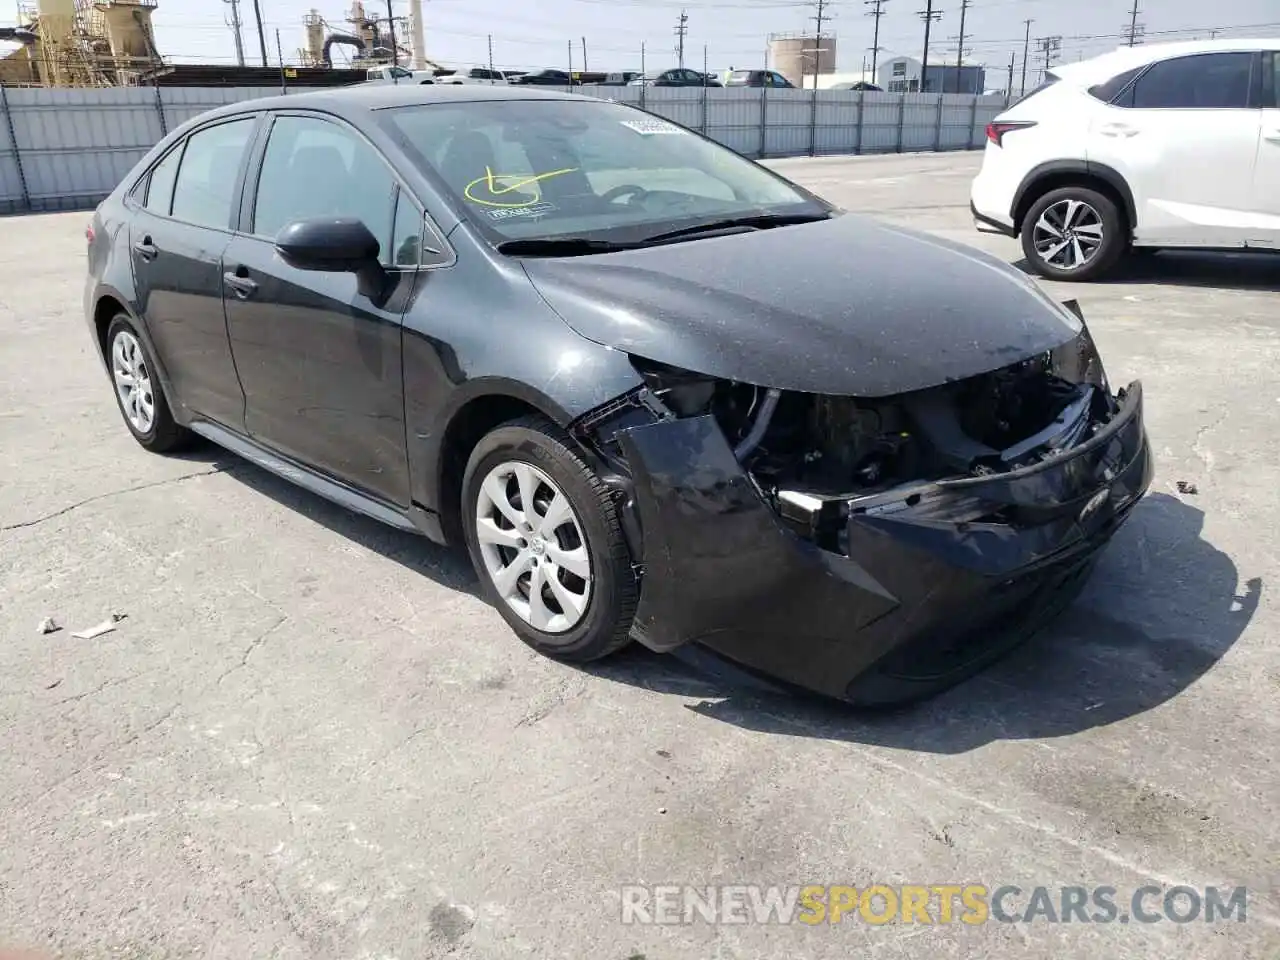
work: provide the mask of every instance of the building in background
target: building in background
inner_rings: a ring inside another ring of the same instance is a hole
[[[983,94],[986,88],[985,66],[965,64],[958,67],[955,63],[930,63],[928,67],[928,77],[922,88],[921,81],[921,60],[911,57],[893,57],[880,64],[876,83],[888,92],[909,92]]]
[[[835,73],[836,57],[836,39],[834,35],[806,33],[776,33],[769,36],[768,44],[770,68],[780,73],[797,87],[805,86],[804,80],[808,78],[807,86],[813,87],[813,76]]]

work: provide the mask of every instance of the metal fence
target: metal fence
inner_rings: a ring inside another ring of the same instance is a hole
[[[755,158],[974,149],[984,142],[983,129],[1005,106],[1004,97],[750,88],[585,87],[573,91],[631,104],[701,132],[740,153]],[[37,89],[0,86],[0,213],[91,208],[104,198],[138,161],[168,131],[204,111],[236,101],[278,94],[275,88],[167,88]]]

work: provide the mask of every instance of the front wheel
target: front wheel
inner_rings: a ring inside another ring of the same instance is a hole
[[[1024,254],[1031,268],[1042,277],[1055,280],[1086,281],[1097,279],[1114,267],[1129,245],[1125,225],[1116,204],[1105,195],[1083,187],[1066,187],[1048,192],[1032,206],[1022,222],[1021,239]]]
[[[627,644],[638,598],[638,585],[611,492],[577,452],[568,438],[546,419],[534,416],[508,422],[486,435],[471,453],[463,483],[462,518],[469,554],[487,597],[521,639],[540,653],[569,662],[589,662],[610,654]]]

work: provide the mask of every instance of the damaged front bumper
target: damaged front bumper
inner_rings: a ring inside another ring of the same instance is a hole
[[[774,504],[764,497],[712,415],[665,419],[627,428],[617,436],[629,470],[643,543],[643,583],[633,634],[644,644],[660,653],[697,640],[733,661],[819,693],[867,704],[906,701],[949,685],[1023,640],[1072,601],[1102,548],[1149,486],[1153,466],[1143,422],[1141,385],[1135,382],[1117,394],[1115,412],[1090,438],[1024,467],[990,475],[933,481],[872,496],[836,500],[783,493]],[[840,528],[835,541],[803,533],[834,523]]]

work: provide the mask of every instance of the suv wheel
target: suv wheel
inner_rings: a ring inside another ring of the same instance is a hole
[[[192,435],[175,421],[154,364],[145,344],[127,315],[119,314],[111,321],[106,338],[106,354],[118,404],[127,426],[139,444],[151,452],[164,453],[179,449],[191,441]]]
[[[1114,202],[1101,193],[1082,187],[1066,187],[1048,192],[1032,206],[1023,220],[1021,231],[1021,242],[1026,259],[1035,272],[1048,279],[1080,281],[1097,279],[1113,267],[1129,245],[1124,222]]]
[[[484,436],[470,456],[463,483],[462,519],[469,553],[488,599],[522,640],[540,653],[569,662],[586,662],[606,656],[628,643],[639,589],[611,492],[553,424],[537,415],[506,423]]]

